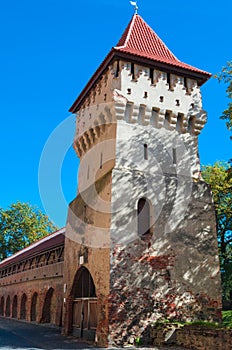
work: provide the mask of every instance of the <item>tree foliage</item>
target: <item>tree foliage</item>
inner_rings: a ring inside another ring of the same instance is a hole
[[[212,189],[215,206],[217,222],[218,239],[219,247],[222,280],[223,294],[223,299],[229,299],[231,295],[232,291],[232,173],[228,163],[224,163],[217,162],[213,165],[205,166],[203,168],[202,175],[206,182],[210,184]]]
[[[47,235],[58,228],[49,220],[48,216],[41,212],[38,208],[34,207],[27,203],[16,202],[12,204],[6,209],[0,208],[0,261],[25,247],[39,239]]]
[[[217,77],[219,81],[223,81],[227,86],[226,90],[227,96],[229,99],[228,108],[224,110],[221,117],[220,118],[226,121],[227,130],[232,131],[232,61],[229,62],[227,62],[226,66],[223,67],[221,73],[217,74],[216,77]],[[230,138],[232,139],[232,135]]]

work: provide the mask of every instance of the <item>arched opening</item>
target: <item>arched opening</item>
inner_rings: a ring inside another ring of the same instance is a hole
[[[26,318],[26,309],[27,297],[25,293],[24,293],[21,298],[20,314],[20,319],[25,320]]]
[[[140,198],[138,202],[137,208],[138,226],[138,234],[141,239],[146,240],[151,237],[152,233],[151,220],[150,205],[149,201],[145,198]]]
[[[36,321],[37,317],[37,303],[38,293],[35,292],[32,297],[31,303],[31,307],[30,316],[31,321]]]
[[[6,317],[10,317],[10,296],[8,295],[6,302],[6,308],[5,313]]]
[[[17,310],[18,302],[17,295],[15,295],[13,299],[12,310],[12,318],[17,318]]]
[[[0,315],[3,316],[4,316],[4,296],[1,297],[0,308]]]
[[[91,340],[95,340],[95,337],[97,325],[97,300],[95,287],[93,279],[89,271],[85,267],[81,267],[76,274],[73,284],[71,292],[72,306],[72,331],[73,335],[86,339]]]
[[[51,323],[51,311],[52,299],[54,291],[54,290],[55,289],[51,288],[47,291],[46,296],[44,302],[42,313],[41,323]]]

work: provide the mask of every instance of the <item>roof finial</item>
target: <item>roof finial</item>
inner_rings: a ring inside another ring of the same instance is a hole
[[[138,12],[138,10],[137,1],[130,1],[131,5],[134,6],[135,12],[136,15]]]

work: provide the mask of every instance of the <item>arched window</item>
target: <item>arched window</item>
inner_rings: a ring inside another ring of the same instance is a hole
[[[4,316],[4,296],[1,297],[0,310],[0,315],[3,316]]]
[[[6,317],[10,317],[10,296],[8,295],[6,302],[6,308],[5,313]]]
[[[140,199],[139,199],[137,207],[138,225],[138,234],[140,237],[141,238],[145,238],[152,233],[151,228],[151,220],[150,209],[150,205],[147,199],[146,198],[142,198]]]
[[[33,295],[31,303],[31,321],[36,321],[37,317],[37,303],[38,293],[35,292]]]
[[[25,320],[26,318],[26,307],[27,297],[25,293],[22,296],[21,300],[20,313],[20,319]]]
[[[15,295],[13,299],[12,312],[12,318],[17,318],[17,304],[18,306],[17,299],[17,295]]]
[[[47,291],[46,296],[44,302],[42,313],[42,316],[41,323],[51,323],[52,319],[51,311],[52,302],[52,298],[54,293],[54,289],[52,287]]]

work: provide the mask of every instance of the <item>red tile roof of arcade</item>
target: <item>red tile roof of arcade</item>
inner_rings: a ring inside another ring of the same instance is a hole
[[[14,263],[26,258],[37,254],[44,251],[51,249],[52,247],[59,246],[63,244],[64,244],[65,236],[65,228],[63,228],[59,230],[45,237],[44,237],[25,248],[16,253],[0,262],[0,269],[6,266],[11,265]]]
[[[113,47],[105,59],[94,74],[88,83],[70,109],[70,112],[76,112],[87,94],[103,73],[111,62],[115,59],[120,58],[130,59],[136,62],[151,65],[158,68],[167,70],[171,72],[184,75],[195,78],[198,82],[199,85],[201,85],[210,78],[211,74],[180,61],[175,56],[167,47],[154,31],[151,28],[138,14],[135,14],[128,25],[117,45]]]

